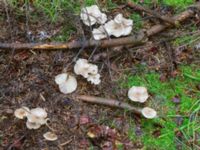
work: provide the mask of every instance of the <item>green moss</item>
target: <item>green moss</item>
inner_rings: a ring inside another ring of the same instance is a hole
[[[175,7],[186,7],[194,2],[194,0],[162,0],[164,4]]]
[[[143,26],[143,24],[141,16],[138,14],[135,13],[133,14],[129,17],[133,20],[134,24],[133,29],[134,27],[134,31],[136,31],[140,30]]]
[[[200,91],[196,87],[199,83],[200,71],[198,66],[192,65],[190,66],[184,66],[180,67],[181,74],[175,78],[169,80],[164,82],[160,82],[160,74],[155,72],[143,73],[140,68],[138,73],[133,75],[128,74],[127,81],[120,85],[124,87],[130,88],[132,86],[143,86],[147,87],[149,92],[152,96],[146,105],[155,108],[160,116],[159,118],[151,120],[142,119],[142,123],[143,136],[139,138],[134,135],[132,129],[130,130],[129,137],[134,142],[139,139],[144,145],[145,149],[156,149],[163,150],[167,148],[171,150],[176,150],[176,143],[181,141],[176,137],[176,132],[179,131],[185,136],[181,142],[184,149],[188,149],[187,140],[195,138],[195,134],[200,130],[199,125],[200,119],[197,114],[200,109]],[[183,121],[182,125],[178,126],[175,121],[177,115],[183,117]],[[180,96],[180,104],[176,104],[171,100],[175,96]],[[155,135],[156,131],[160,134]],[[191,120],[191,116],[193,116],[193,120]],[[156,124],[160,126],[158,128]],[[187,76],[185,75],[187,72]]]

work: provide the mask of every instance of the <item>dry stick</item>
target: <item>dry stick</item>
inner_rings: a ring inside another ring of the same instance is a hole
[[[127,103],[122,102],[117,100],[112,99],[108,99],[99,97],[92,96],[82,95],[78,95],[76,98],[80,100],[85,101],[91,103],[101,104],[104,105],[114,107],[126,109],[133,112],[137,114],[141,114],[141,108],[139,108],[132,106]]]
[[[145,12],[151,15],[152,15],[157,18],[161,20],[171,24],[172,25],[176,25],[174,19],[166,16],[162,16],[156,12],[142,6],[134,3],[135,2],[129,1],[127,4],[129,7],[135,10]]]
[[[85,47],[95,47],[97,46],[103,48],[118,46],[123,45],[130,45],[128,44],[136,45],[140,45],[145,42],[143,40],[145,36],[143,35],[145,34],[138,34],[140,35],[135,35],[128,37],[114,39],[102,40],[98,41],[94,40],[80,41],[73,41],[66,43],[49,43],[45,44],[41,43],[4,43],[0,43],[0,49],[6,49],[15,48],[16,50],[23,49],[30,49],[34,50],[35,49],[40,50],[44,50],[63,49],[72,49],[84,47],[82,46],[85,45]]]
[[[181,22],[185,20],[190,17],[194,16],[195,12],[193,10],[189,9],[185,11],[178,15],[173,17],[173,18],[175,21],[176,22]],[[150,30],[147,30],[147,35],[148,37],[156,34],[164,30],[169,27],[171,27],[171,25],[169,24],[164,25],[158,24],[160,25],[154,25],[153,28],[152,26]],[[200,5],[200,3],[197,4]]]
[[[172,26],[171,24],[167,24],[163,25],[159,24],[152,27],[148,30],[146,32],[146,37],[141,31],[140,34],[127,37],[113,39],[109,39],[98,41],[94,40],[82,41],[74,41],[66,43],[50,43],[46,44],[40,43],[26,43],[22,44],[18,43],[0,43],[0,49],[13,49],[13,48],[17,50],[23,49],[44,50],[63,49],[68,49],[81,48],[84,44],[86,48],[87,47],[95,47],[97,46],[102,48],[118,46],[123,45],[130,45],[135,46],[140,45],[145,43],[146,38],[156,34],[166,29],[167,28]],[[173,18],[174,21],[177,22],[181,22],[185,20],[190,17],[194,16],[195,12],[195,10],[189,9],[174,17]],[[200,3],[196,3],[196,5],[192,7],[194,7],[199,10],[200,10]]]

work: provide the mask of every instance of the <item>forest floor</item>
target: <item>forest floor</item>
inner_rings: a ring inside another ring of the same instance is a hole
[[[38,50],[18,50],[12,49],[8,50],[0,49],[0,149],[16,150],[20,149],[37,150],[59,149],[74,150],[94,150],[98,149],[109,150],[121,150],[125,149],[129,150],[140,149],[155,150],[176,149],[195,150],[200,149],[200,56],[200,16],[198,14],[193,17],[189,18],[177,28],[168,29],[149,38],[145,45],[134,47],[122,46],[102,49],[97,47],[96,49],[86,48],[80,52],[80,49],[66,50],[54,50],[50,51]],[[71,41],[75,39],[91,39],[91,29],[83,24],[79,16],[81,7],[95,4],[94,0],[88,0],[84,3],[81,1],[45,1],[40,0],[32,1],[19,1],[12,0],[8,1],[0,1],[0,43],[33,43],[40,42],[44,43],[51,42],[64,42]],[[67,67],[67,72],[73,73],[74,58],[82,58],[88,59],[99,67],[101,78],[101,85],[92,85],[80,76],[77,77],[78,83],[78,88],[74,93],[66,95],[60,92],[54,80],[56,75],[62,73],[63,69]],[[126,6],[126,2],[114,1],[109,0],[98,2],[99,7],[111,16],[121,13],[128,18],[133,19],[133,33],[142,29],[147,30],[154,24],[162,23],[156,18],[145,13],[138,13]],[[49,126],[58,136],[58,140],[52,142],[47,141],[43,138],[43,134],[50,129],[46,125],[36,130],[31,130],[27,129],[25,121],[17,119],[13,114],[15,110],[22,106],[26,106],[30,108],[39,107],[45,108],[50,119]],[[155,109],[158,113],[160,117],[153,119],[146,119],[127,110],[113,108],[96,104],[89,104],[76,99],[76,95],[89,95],[101,97],[117,99],[139,107],[149,106]],[[147,0],[137,2],[141,5],[149,8],[163,15],[173,16],[186,9],[190,2],[182,4],[174,4],[170,0],[165,3],[151,2]],[[132,86],[143,86],[147,87],[150,97],[148,101],[143,104],[139,104],[129,101],[127,95],[128,89]],[[96,136],[94,138],[90,136],[91,131]],[[81,53],[77,57],[77,52]],[[173,2],[182,1],[177,0]]]

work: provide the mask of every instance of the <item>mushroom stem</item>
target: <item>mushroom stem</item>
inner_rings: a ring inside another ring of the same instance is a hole
[[[84,95],[78,95],[76,98],[80,100],[85,101],[91,103],[101,104],[104,105],[114,107],[126,109],[133,112],[137,114],[141,114],[141,110],[143,109],[132,106],[127,103],[122,102],[117,100],[104,98],[92,96]]]

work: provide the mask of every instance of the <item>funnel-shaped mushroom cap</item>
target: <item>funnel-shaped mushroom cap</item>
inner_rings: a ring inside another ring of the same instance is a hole
[[[130,88],[128,92],[128,96],[130,100],[131,99],[133,101],[143,103],[148,99],[148,93],[146,88],[144,87],[140,87],[134,86]]]
[[[27,118],[27,116],[29,112],[30,111],[28,107],[22,107],[20,108],[15,110],[14,114],[15,116],[16,117],[20,119],[24,119],[26,116]]]
[[[114,19],[115,20],[112,20],[106,23],[104,26],[106,30],[109,35],[112,35],[116,37],[125,36],[130,34],[132,30],[133,22],[132,20],[124,18],[122,14],[118,14]]]
[[[43,134],[43,136],[46,140],[50,141],[54,141],[58,139],[57,135],[51,132],[45,132],[47,133]]]
[[[146,118],[151,119],[156,117],[157,116],[157,112],[153,109],[148,107],[146,107],[142,109],[142,115]]]
[[[65,82],[64,82],[60,84],[59,83],[59,88],[62,93],[67,94],[71,93],[75,91],[77,87],[77,81],[75,77],[70,75],[68,75],[68,76]]]
[[[93,29],[92,33],[95,40],[99,40],[104,39],[108,36],[106,32],[106,28],[105,30],[104,26],[101,26],[98,28]]]
[[[41,108],[33,108],[35,109],[31,109],[29,114],[27,116],[28,122],[32,123],[41,124],[42,125],[46,123],[46,120],[47,114],[45,110]]]
[[[41,127],[41,124],[37,123],[35,123],[27,121],[26,124],[27,128],[30,129],[37,129]]]
[[[107,21],[107,17],[106,14],[102,13],[101,12],[99,9],[97,5],[91,5],[93,6],[83,8],[81,9],[81,13],[80,15],[81,19],[85,25],[90,26],[94,25],[96,23],[102,24],[106,22]]]

